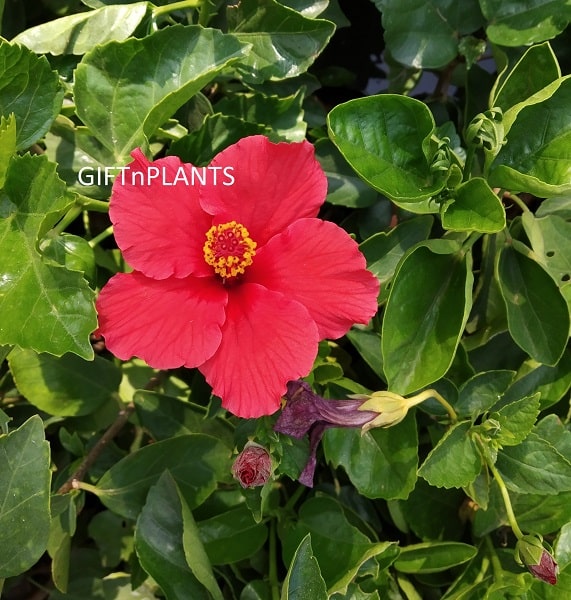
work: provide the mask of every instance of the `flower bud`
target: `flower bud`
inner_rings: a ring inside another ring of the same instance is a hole
[[[533,535],[526,535],[517,541],[515,551],[515,555],[516,561],[525,566],[531,572],[533,576],[554,586],[557,582],[558,566],[552,555],[544,546],[540,537]]]
[[[363,426],[362,431],[364,432],[376,427],[386,428],[397,424],[403,420],[407,414],[409,408],[424,401],[427,396],[425,392],[409,398],[405,398],[398,394],[387,391],[378,391],[368,395],[353,395],[352,398],[359,398],[365,400],[358,410],[375,412],[379,415],[368,422]]]
[[[272,467],[270,453],[262,446],[253,442],[247,442],[244,448],[236,458],[232,467],[232,473],[234,477],[244,489],[264,485],[270,478]]]

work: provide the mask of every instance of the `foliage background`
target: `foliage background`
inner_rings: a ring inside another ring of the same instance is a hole
[[[570,9],[567,2],[476,0],[399,1],[245,0],[238,2],[110,2],[103,0],[0,1],[2,20],[0,47],[0,378],[0,583],[3,598],[104,598],[235,599],[561,598],[571,593],[571,478],[569,312],[571,293],[571,154]],[[384,389],[406,395],[431,387],[447,399],[458,416],[453,423],[435,401],[424,402],[395,427],[367,432],[331,428],[324,437],[313,490],[295,483],[307,457],[308,444],[272,432],[275,417],[243,422],[224,413],[197,371],[156,373],[136,359],[120,364],[95,337],[94,296],[106,279],[126,267],[113,242],[106,211],[110,188],[105,182],[77,183],[80,168],[124,165],[133,146],[202,165],[235,140],[257,133],[292,141],[309,138],[329,178],[328,201],[322,215],[353,233],[382,285],[379,314],[369,328],[354,328],[342,341],[324,344],[308,380],[321,395],[332,398]],[[513,560],[515,539],[509,505],[522,530],[545,536],[560,566],[559,582],[553,587],[535,579]],[[230,476],[232,459],[250,437],[272,450],[275,479],[260,489],[242,490]]]

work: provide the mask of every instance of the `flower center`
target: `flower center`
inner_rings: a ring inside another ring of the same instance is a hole
[[[203,247],[204,257],[207,264],[211,265],[216,273],[225,279],[231,278],[244,273],[246,268],[252,264],[257,244],[249,236],[248,230],[242,225],[234,221],[213,226],[206,232],[206,241]]]

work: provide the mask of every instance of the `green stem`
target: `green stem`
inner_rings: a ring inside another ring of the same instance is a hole
[[[295,491],[290,497],[287,501],[284,507],[284,512],[292,510],[296,503],[305,491],[305,486],[301,485],[297,486]]]
[[[494,464],[483,441],[478,436],[474,436],[481,449],[484,458],[489,469],[497,483],[501,493],[510,527],[518,539],[518,540],[525,536],[524,535],[517,522],[510,499],[509,493],[501,475]]]
[[[463,173],[463,180],[466,181],[471,178],[471,172],[476,150],[474,146],[470,145],[467,150]]]
[[[98,495],[99,491],[96,486],[85,482],[80,480],[74,480],[71,485],[69,489],[80,489]],[[57,492],[60,493],[62,492]]]
[[[433,398],[437,400],[444,408],[448,414],[452,423],[456,423],[458,419],[457,414],[454,409],[436,390],[432,389],[428,389],[414,396],[406,399],[409,400],[414,400],[414,404],[418,404],[429,398]]]
[[[279,600],[280,596],[279,583],[277,573],[277,563],[276,540],[276,532],[275,519],[272,519],[270,523],[269,550],[269,571],[268,576],[271,589],[272,600]]]
[[[495,580],[499,581],[503,580],[504,572],[501,562],[498,556],[495,548],[493,544],[489,535],[484,536],[484,538],[488,552],[489,556],[491,562]]]
[[[90,239],[88,243],[92,249],[104,240],[109,237],[113,234],[113,226],[111,225],[104,230],[96,236]]]
[[[105,213],[109,212],[109,202],[97,200],[83,195],[76,192],[76,204],[79,205],[82,210]]]
[[[155,19],[160,16],[173,12],[177,10],[183,10],[189,8],[197,8],[202,4],[203,0],[181,0],[181,1],[166,5],[157,7],[153,11],[152,15],[153,19]]]
[[[511,193],[507,193],[507,197],[511,200],[525,213],[529,213],[531,212],[525,203],[515,194]]]
[[[83,211],[82,207],[76,204],[74,204],[56,225],[51,231],[51,235],[57,236],[64,232],[65,230]]]
[[[205,0],[203,4],[200,9],[199,14],[198,24],[206,28],[208,24],[212,15],[212,10],[214,7],[210,0]]]

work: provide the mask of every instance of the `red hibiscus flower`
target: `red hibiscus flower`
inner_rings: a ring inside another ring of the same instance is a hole
[[[338,225],[315,218],[326,196],[327,181],[309,142],[272,144],[264,135],[245,138],[218,154],[210,164],[204,184],[194,181],[197,169],[173,156],[150,162],[136,149],[128,171],[116,178],[109,207],[115,238],[133,272],[117,274],[102,289],[97,302],[99,329],[109,350],[124,361],[136,355],[155,368],[198,367],[226,409],[240,417],[256,417],[276,412],[288,381],[307,375],[313,364],[320,339],[342,337],[354,323],[367,323],[377,310],[378,281],[365,267],[365,260],[356,243]],[[232,177],[221,178],[225,167],[232,167]]]

